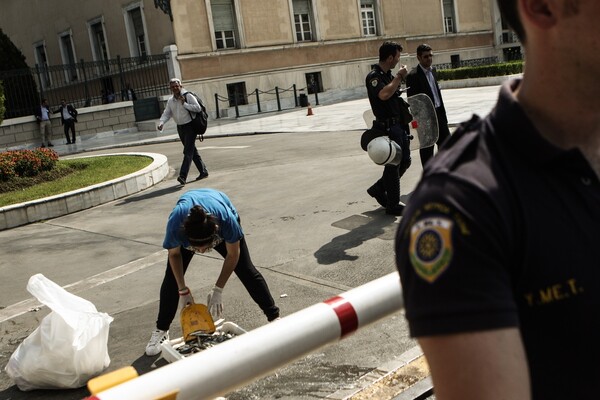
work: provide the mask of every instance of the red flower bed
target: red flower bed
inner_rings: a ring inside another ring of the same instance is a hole
[[[14,178],[21,177],[32,177],[37,175],[43,171],[49,171],[53,169],[59,157],[55,151],[47,148],[37,148],[33,150],[17,150],[0,153],[0,181],[7,181]]]

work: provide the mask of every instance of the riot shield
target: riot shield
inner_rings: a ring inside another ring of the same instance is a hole
[[[437,141],[439,136],[439,130],[437,117],[434,106],[430,98],[426,95],[422,93],[407,97],[408,102],[410,106],[410,110],[413,116],[413,120],[409,125],[413,138],[411,141],[411,150],[434,146]]]
[[[437,142],[439,135],[439,131],[436,113],[431,99],[426,94],[419,94],[408,97],[408,102],[413,119],[409,125],[412,138],[410,145],[411,150],[417,150],[421,148],[433,146]],[[371,109],[364,111],[363,116],[367,128],[371,128],[375,118]]]

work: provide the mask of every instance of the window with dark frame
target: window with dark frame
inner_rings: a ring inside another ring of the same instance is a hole
[[[244,105],[248,104],[248,99],[247,95],[245,82],[239,82],[235,83],[227,84],[227,90],[229,102],[229,107],[235,107],[235,105]]]
[[[37,60],[40,71],[41,84],[44,89],[51,86],[51,81],[48,68],[48,64],[46,52],[44,44],[36,45],[35,51],[36,49]]]
[[[137,49],[137,56],[143,57],[147,56],[147,47],[142,16],[141,9],[142,8],[138,7],[128,11],[129,16]]]
[[[307,89],[307,93],[310,94],[319,93],[323,92],[323,88],[321,76],[321,72],[313,72],[305,74]]]
[[[67,81],[71,82],[73,81],[77,81],[78,77],[75,57],[72,44],[71,35],[69,34],[63,34],[60,38],[63,56],[63,63],[69,66],[66,72]]]
[[[96,22],[90,26],[91,31],[94,45],[94,50],[96,57],[96,61],[103,62],[104,70],[108,72],[110,68],[108,61],[108,55],[102,22]]]

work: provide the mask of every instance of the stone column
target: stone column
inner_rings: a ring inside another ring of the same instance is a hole
[[[183,81],[181,74],[180,66],[177,57],[178,53],[178,49],[176,45],[168,45],[163,48],[163,53],[167,54],[168,57],[167,62],[169,78],[178,78]]]

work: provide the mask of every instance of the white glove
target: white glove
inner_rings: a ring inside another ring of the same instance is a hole
[[[191,292],[189,288],[186,287],[180,290],[179,291],[179,308],[182,309],[189,304],[194,304],[194,300],[191,294]]]
[[[214,320],[220,319],[223,311],[222,296],[222,288],[215,286],[208,295],[207,300],[207,306]]]

